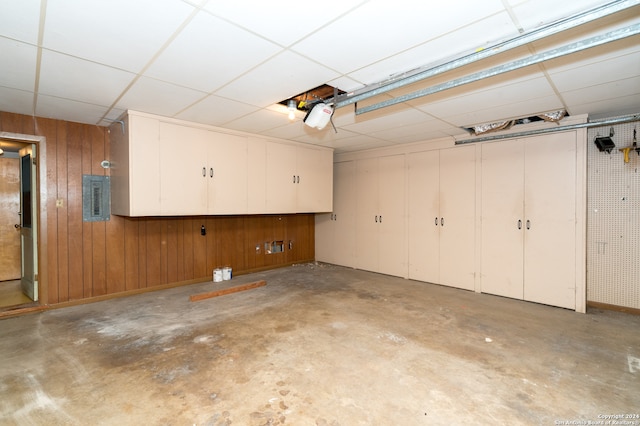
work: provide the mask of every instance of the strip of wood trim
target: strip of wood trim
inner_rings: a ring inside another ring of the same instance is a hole
[[[261,280],[255,282],[244,284],[237,286],[228,288],[205,293],[196,294],[190,296],[190,301],[193,302],[202,300],[221,296],[252,289],[264,286],[267,284],[265,280]]]
[[[640,315],[640,309],[621,306],[603,303],[599,302],[587,301],[587,308],[592,308],[599,309],[616,311],[636,315]]]

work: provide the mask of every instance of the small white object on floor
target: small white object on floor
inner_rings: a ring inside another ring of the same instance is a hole
[[[490,343],[492,342],[492,339],[488,337],[486,337],[485,340],[485,342]]]

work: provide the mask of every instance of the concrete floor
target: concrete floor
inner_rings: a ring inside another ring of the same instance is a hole
[[[555,425],[565,421],[600,421],[604,416],[640,413],[640,317],[621,313],[592,310],[587,314],[448,288],[329,265],[305,264],[236,278],[222,283],[206,283],[0,320],[0,425],[332,425],[450,425],[454,424]],[[190,303],[189,295],[259,280],[266,279],[267,287]]]

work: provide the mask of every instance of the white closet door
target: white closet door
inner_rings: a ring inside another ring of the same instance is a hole
[[[371,159],[356,160],[356,267],[360,269],[377,272],[378,268],[378,246],[379,242],[378,203],[378,158]]]
[[[440,243],[440,284],[474,291],[475,281],[475,201],[476,195],[475,177],[476,173],[475,146],[466,146],[440,150]]]
[[[355,200],[356,192],[355,169],[355,162],[351,161],[334,163],[334,197],[333,206],[334,218],[333,222],[334,234],[332,250],[333,254],[334,263],[345,266],[355,267],[356,221],[356,215]]]
[[[527,139],[525,147],[525,268],[524,300],[575,309],[576,301],[575,253],[576,211],[576,140],[575,131],[535,137]]]
[[[409,210],[408,214],[409,232],[408,238],[409,242],[409,278],[434,283],[440,283],[439,266],[440,262],[439,239],[440,222],[439,205],[439,188],[440,184],[439,165],[439,154],[438,150],[413,153],[408,156],[408,190]]]
[[[394,155],[379,158],[378,167],[378,200],[379,258],[378,272],[407,278],[407,254],[405,232],[405,155]]]
[[[523,261],[524,205],[524,145],[522,140],[482,144],[481,151],[481,198],[481,292],[519,299],[523,299]]]

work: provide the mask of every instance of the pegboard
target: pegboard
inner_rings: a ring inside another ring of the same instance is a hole
[[[638,132],[640,138],[640,122],[635,122],[603,127],[588,128],[587,169],[587,300],[619,306],[640,309],[640,158],[634,150],[629,153],[629,163],[624,163],[624,154],[618,150],[632,145],[634,127]],[[616,146],[610,153],[600,152],[593,142],[597,136],[609,136],[611,127],[614,131],[613,140]]]

